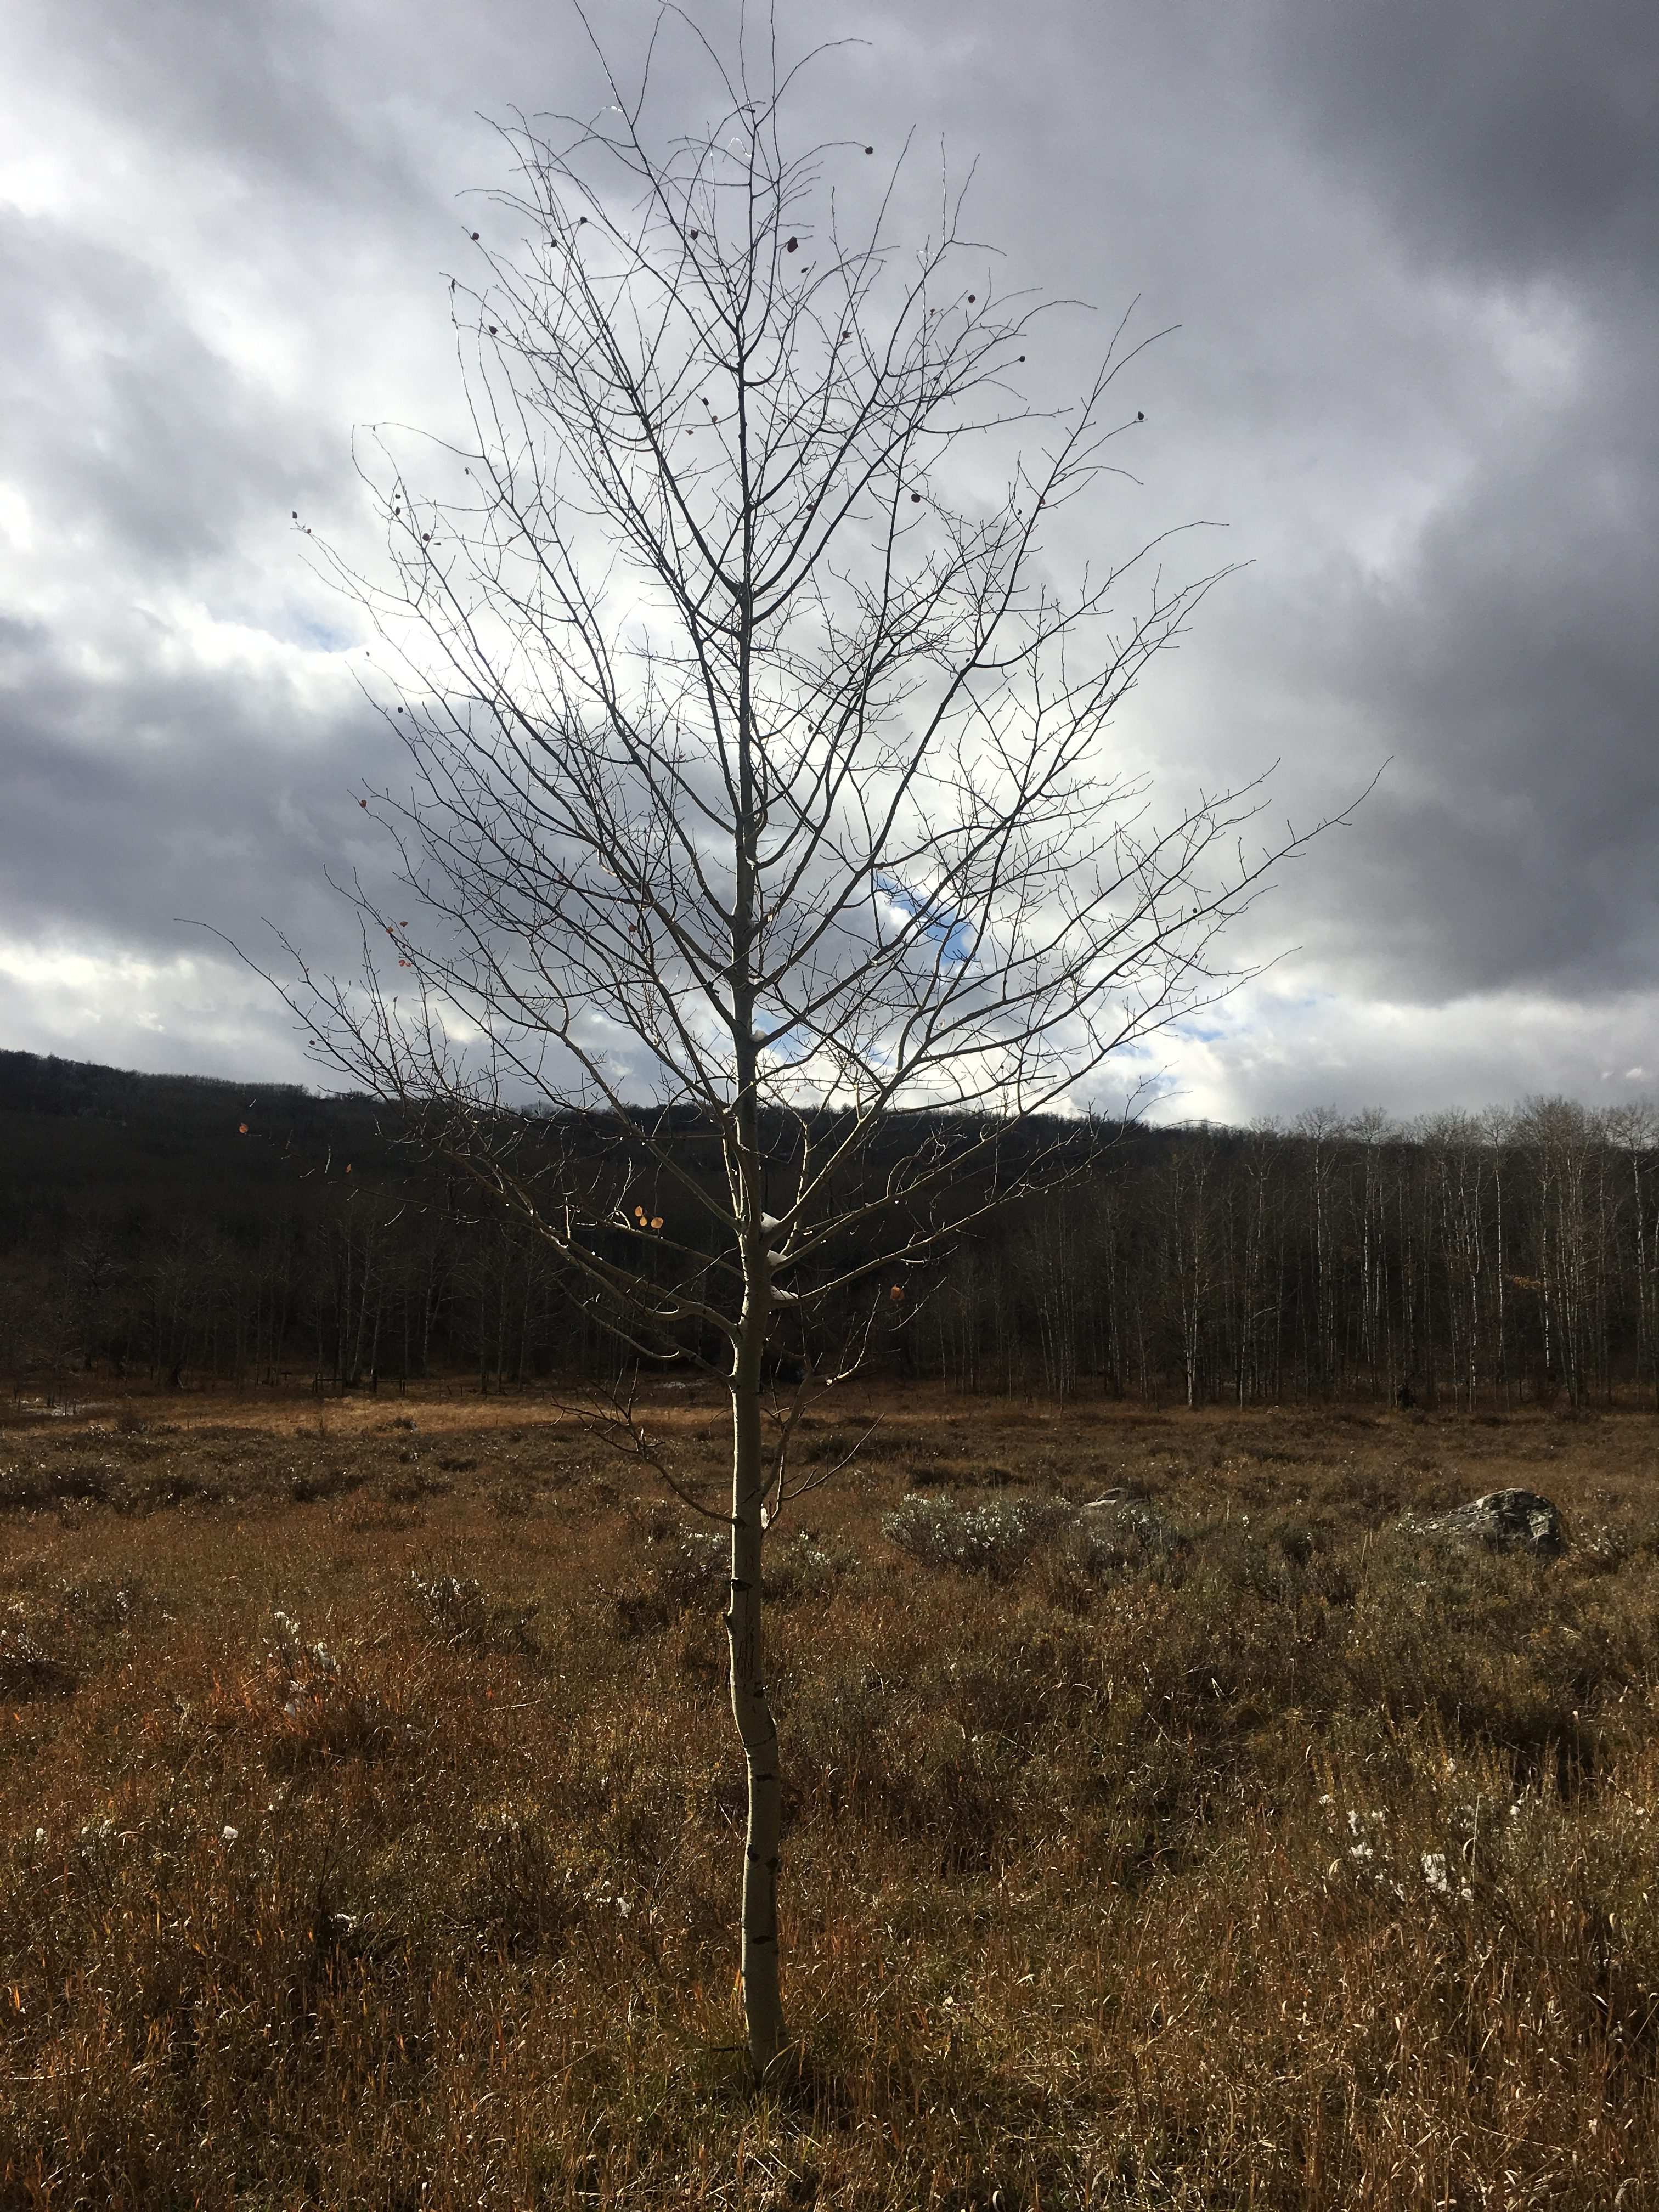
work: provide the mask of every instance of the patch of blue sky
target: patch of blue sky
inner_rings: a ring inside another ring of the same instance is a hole
[[[767,1040],[764,1049],[776,1065],[787,1066],[798,1066],[805,1063],[817,1048],[817,1039],[803,1026],[796,1024],[775,1034],[771,1034],[769,1024],[763,1018],[757,1018],[757,1029]]]
[[[1208,1043],[1220,1041],[1236,1033],[1231,1027],[1221,1024],[1196,1021],[1186,1021],[1172,1024],[1168,1033],[1181,1039]]]
[[[975,941],[969,922],[947,907],[930,911],[932,902],[894,884],[883,881],[877,886],[907,920],[924,917],[921,933],[931,941],[940,945],[944,961],[960,966],[971,959]]]
[[[1172,1072],[1137,1072],[1133,1080],[1114,1093],[1097,1092],[1094,1100],[1095,1110],[1112,1119],[1119,1116],[1138,1122],[1151,1115],[1160,1115],[1182,1097],[1182,1086]]]

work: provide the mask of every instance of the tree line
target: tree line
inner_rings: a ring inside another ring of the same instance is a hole
[[[1459,1409],[1659,1399],[1659,1116],[1645,1104],[1594,1111],[1565,1099],[1535,1099],[1517,1109],[1395,1122],[1379,1110],[1347,1118],[1328,1109],[1244,1130],[1206,1127],[1130,1133],[1075,1190],[1049,1194],[1006,1225],[1005,1249],[968,1249],[941,1277],[918,1331],[917,1364],[965,1389],[1038,1388],[1056,1397],[1091,1387],[1147,1401],[1249,1405],[1309,1398]]]
[[[1659,1399],[1659,1115],[1644,1106],[1594,1110],[1557,1098],[1506,1111],[1399,1122],[1314,1110],[1288,1125],[1078,1127],[1067,1178],[964,1229],[932,1260],[823,1318],[782,1356],[811,1366],[856,1342],[870,1371],[982,1394],[1107,1395],[1158,1403],[1253,1405],[1310,1398],[1456,1408]],[[550,1248],[420,1162],[370,1101],[105,1070],[0,1054],[0,1370],[18,1395],[83,1392],[89,1372],[173,1387],[307,1385],[322,1392],[388,1389],[439,1376],[497,1392],[542,1382],[611,1380],[633,1364],[673,1378],[713,1352],[695,1343],[628,1345]],[[617,1129],[595,1121],[582,1130],[597,1185],[629,1149]],[[1067,1133],[1052,1123],[1010,1137],[1012,1170]],[[895,1125],[894,1147],[927,1140],[919,1118]],[[706,1134],[688,1125],[682,1145],[711,1150]]]

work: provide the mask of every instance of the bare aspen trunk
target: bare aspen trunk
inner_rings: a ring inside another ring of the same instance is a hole
[[[759,2085],[786,2045],[781,2002],[776,1898],[781,1836],[781,1797],[777,1735],[767,1695],[763,1658],[762,1505],[764,1486],[761,1431],[759,1334],[748,1329],[740,1346],[732,1371],[733,1473],[731,1600],[727,1618],[732,1707],[747,1761],[748,1815],[741,1911],[741,1972],[748,2048],[753,2077]]]

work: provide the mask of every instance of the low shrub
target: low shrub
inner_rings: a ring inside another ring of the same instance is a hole
[[[1039,1547],[1076,1522],[1076,1509],[1064,1498],[997,1498],[973,1508],[958,1505],[946,1494],[930,1496],[912,1492],[882,1519],[883,1533],[899,1547],[927,1565],[1004,1581],[1016,1572]]]
[[[656,1589],[670,1612],[683,1612],[723,1594],[730,1577],[731,1540],[714,1529],[685,1528],[653,1570]]]
[[[448,1645],[491,1650],[535,1653],[539,1648],[533,1626],[540,1607],[489,1601],[477,1580],[436,1572],[424,1577],[416,1572],[409,1578],[411,1594],[424,1614],[434,1639]]]
[[[1184,1557],[1190,1548],[1189,1541],[1157,1508],[1144,1499],[1132,1498],[1107,1511],[1079,1515],[1067,1529],[1061,1553],[1066,1568],[1091,1583],[1105,1583],[1130,1579]]]
[[[858,1565],[858,1553],[849,1543],[836,1537],[814,1536],[811,1531],[802,1528],[786,1543],[778,1545],[766,1562],[765,1591],[769,1600],[784,1604],[827,1598]]]

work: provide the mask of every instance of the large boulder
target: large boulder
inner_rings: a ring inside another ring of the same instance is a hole
[[[1563,1540],[1561,1519],[1558,1508],[1547,1498],[1521,1488],[1498,1491],[1438,1515],[1425,1516],[1406,1516],[1406,1527],[1413,1533],[1477,1542],[1493,1549],[1528,1551],[1539,1555],[1553,1555],[1561,1550]]]

